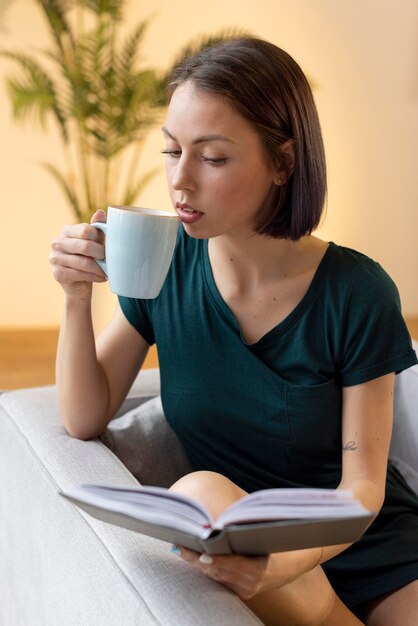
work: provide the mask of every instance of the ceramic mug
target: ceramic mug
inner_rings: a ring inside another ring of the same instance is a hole
[[[128,297],[150,299],[157,297],[162,287],[169,269],[173,254],[180,222],[176,214],[166,211],[128,206],[119,206],[113,205],[108,207],[107,222],[96,222],[91,225],[104,232],[106,236],[105,243],[105,259],[96,261],[108,277],[111,291],[116,294]]]

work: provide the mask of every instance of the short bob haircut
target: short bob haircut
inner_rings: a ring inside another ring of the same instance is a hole
[[[301,69],[291,56],[273,44],[254,37],[243,36],[230,38],[206,48],[196,55],[183,59],[173,71],[168,86],[168,95],[170,100],[176,88],[187,81],[191,81],[197,89],[224,97],[234,109],[252,124],[259,136],[268,161],[276,167],[287,171],[286,182],[276,188],[276,196],[270,216],[262,216],[261,223],[256,224],[256,232],[275,238],[285,238],[295,240],[313,231],[320,224],[326,193],[326,169],[324,149],[319,119],[309,83]],[[287,168],[281,145],[288,140],[293,140],[295,153],[295,166],[292,174]]]

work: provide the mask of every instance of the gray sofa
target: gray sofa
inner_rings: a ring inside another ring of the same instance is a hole
[[[187,626],[248,626],[262,623],[235,596],[216,583],[201,575],[170,553],[170,545],[94,520],[58,495],[59,489],[83,482],[99,482],[111,484],[158,484],[167,486],[189,470],[187,460],[175,436],[165,422],[159,397],[159,370],[145,370],[138,377],[118,415],[101,438],[86,442],[70,438],[59,422],[54,386],[0,393],[0,626],[150,626],[158,625]],[[418,494],[418,365],[397,377],[395,400],[395,422],[391,455]]]

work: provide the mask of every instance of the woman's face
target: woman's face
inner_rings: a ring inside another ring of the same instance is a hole
[[[176,88],[170,103],[163,131],[166,141],[166,173],[171,200],[188,234],[198,238],[208,238],[226,234],[248,236],[253,234],[257,217],[271,197],[274,187],[275,172],[273,167],[268,164],[258,136],[252,126],[221,97],[198,90],[189,81]]]

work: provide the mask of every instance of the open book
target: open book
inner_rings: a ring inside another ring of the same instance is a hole
[[[258,491],[244,497],[229,507],[215,521],[204,507],[194,500],[159,487],[119,487],[91,484],[84,484],[64,490],[60,494],[97,519],[197,551],[212,554],[231,554],[260,555],[282,551],[354,542],[359,539],[375,516],[353,498],[350,491],[323,489],[267,489]]]

